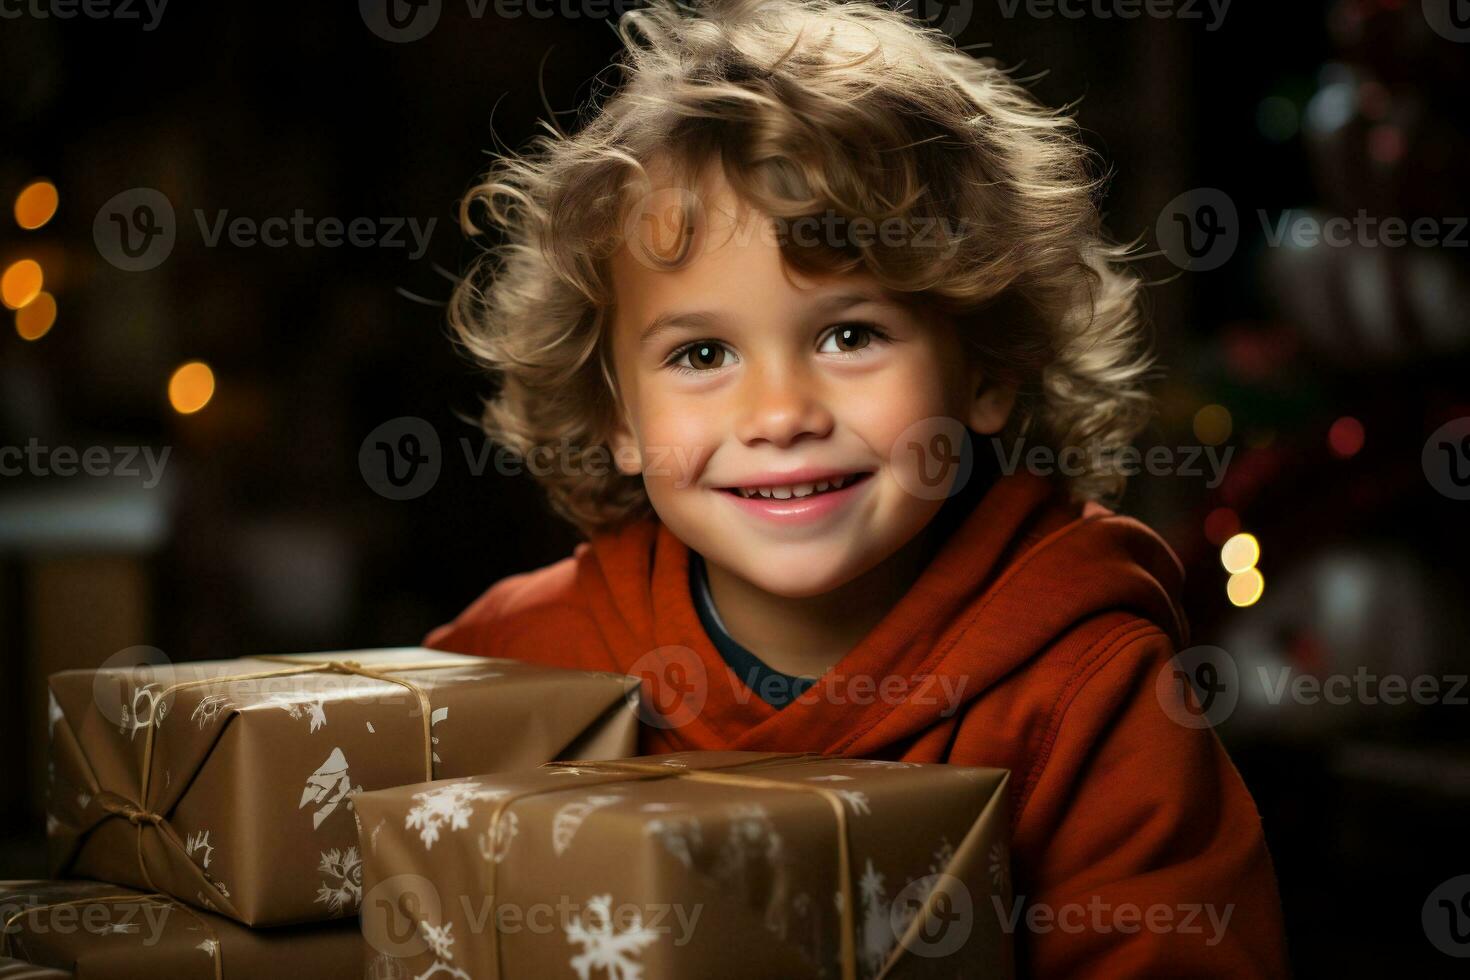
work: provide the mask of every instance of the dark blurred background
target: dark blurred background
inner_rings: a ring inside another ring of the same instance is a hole
[[[485,443],[471,423],[487,383],[450,349],[441,304],[472,252],[455,225],[456,202],[497,146],[521,147],[551,110],[567,128],[618,45],[603,6],[544,5],[583,14],[506,17],[447,0],[436,27],[417,41],[389,41],[355,5],[189,4],[123,17],[57,17],[28,0],[0,18],[0,259],[7,306],[0,336],[0,447],[14,447],[0,482],[0,725],[13,753],[0,795],[0,878],[43,876],[44,675],[150,645],[177,660],[415,643],[500,577],[566,556],[578,538],[550,515],[532,481],[477,467]],[[1439,883],[1470,871],[1465,835],[1470,776],[1466,674],[1467,508],[1455,465],[1470,473],[1470,428],[1437,429],[1470,415],[1470,273],[1467,126],[1470,12],[1461,0],[1351,0],[1335,3],[1176,4],[1176,17],[1063,16],[1048,5],[993,1],[917,7],[1020,73],[1047,104],[1070,104],[1115,176],[1104,206],[1112,235],[1139,242],[1163,373],[1158,421],[1138,445],[1231,450],[1224,481],[1180,474],[1136,477],[1121,508],[1158,528],[1185,561],[1194,643],[1223,648],[1242,678],[1240,703],[1218,726],[1261,807],[1279,875],[1299,973],[1448,975],[1456,961],[1435,948],[1420,912]],[[433,488],[399,501],[365,478],[358,452],[371,431],[406,416],[425,419],[442,444]],[[207,244],[219,219],[293,217],[371,220],[377,245]],[[1433,221],[1435,242],[1393,247],[1362,233],[1345,246],[1271,244],[1278,223],[1359,214]],[[1340,705],[1272,692],[1258,677],[1324,678],[1433,678],[1438,694],[1395,706],[1357,692]],[[160,191],[175,214],[175,243],[160,262],[103,248],[111,213],[160,217],[138,188]],[[1203,258],[1161,243],[1177,215],[1236,233]],[[110,475],[60,475],[86,457]]]

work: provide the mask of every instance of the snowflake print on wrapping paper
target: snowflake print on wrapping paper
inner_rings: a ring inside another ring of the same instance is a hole
[[[232,704],[227,695],[209,694],[204,697],[194,709],[191,714],[191,720],[195,721],[200,731],[217,720],[221,712]]]
[[[438,735],[432,735],[433,727],[446,720],[448,712],[448,705],[431,710],[431,750],[432,762],[435,764],[442,764],[442,761],[437,752],[436,748],[441,740]]]
[[[658,932],[643,926],[641,912],[635,912],[628,928],[620,932],[615,929],[610,917],[611,895],[598,895],[587,900],[585,921],[580,914],[573,917],[565,926],[568,942],[580,945],[583,951],[571,957],[570,964],[580,980],[593,980],[593,971],[605,972],[605,980],[643,980],[643,966],[635,960],[646,948],[658,939]]]
[[[185,851],[187,855],[194,859],[197,853],[202,852],[202,858],[198,860],[203,868],[208,868],[214,848],[209,841],[210,831],[205,830],[195,834],[186,835]]]
[[[48,736],[54,735],[54,729],[57,722],[64,720],[64,714],[53,693],[48,690]]]
[[[870,815],[869,799],[864,792],[853,790],[837,790],[838,795],[847,803],[855,815]]]
[[[872,976],[881,968],[897,938],[891,924],[889,903],[884,893],[883,876],[874,869],[872,860],[868,858],[860,884],[861,900],[863,911],[863,920],[860,926],[860,946],[859,953],[865,968],[865,975]]]
[[[137,923],[127,922],[123,923],[111,923],[106,931],[110,934],[134,934],[138,932],[139,927]]]
[[[452,934],[453,922],[438,927],[422,920],[419,926],[424,939],[437,959],[452,960],[453,956],[452,947],[455,941]]]
[[[330,912],[335,915],[356,910],[361,902],[363,893],[361,860],[357,849],[354,845],[343,852],[335,848],[322,852],[318,870],[328,877],[319,887],[315,901],[326,904]]]
[[[750,901],[764,903],[765,909],[763,924],[767,930],[784,939],[787,931],[786,917],[788,878],[784,864],[783,840],[765,808],[758,804],[740,804],[732,807],[727,839],[721,847],[713,872],[715,877],[729,888],[736,889]]]
[[[1007,879],[1009,866],[1009,859],[1006,847],[1003,843],[997,842],[989,849],[989,870],[992,882],[998,889],[1004,890]]]
[[[412,796],[416,802],[407,815],[404,829],[417,829],[427,850],[439,839],[441,829],[464,830],[473,811],[472,803],[497,800],[506,794],[506,790],[487,790],[478,783],[472,781],[445,784]]]
[[[212,957],[216,955],[218,945],[216,940],[212,939],[206,939],[197,944],[195,948],[201,950],[208,956]]]

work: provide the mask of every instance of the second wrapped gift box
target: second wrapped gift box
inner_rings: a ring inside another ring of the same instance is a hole
[[[1011,976],[1011,946],[995,909],[1009,904],[1006,770],[752,752],[694,752],[607,762],[550,763],[534,770],[400,787],[358,796],[365,875],[364,937],[385,972],[493,980],[619,977],[747,980],[752,977],[809,978]]]

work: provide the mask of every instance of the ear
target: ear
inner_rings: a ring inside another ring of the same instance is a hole
[[[620,417],[609,437],[609,441],[615,465],[620,472],[629,476],[635,476],[641,473],[644,465],[638,441],[632,432],[626,420]]]
[[[986,378],[977,366],[969,370],[968,392],[969,396],[966,419],[969,428],[981,435],[995,435],[1004,427],[1013,409],[1017,395],[1017,385]]]

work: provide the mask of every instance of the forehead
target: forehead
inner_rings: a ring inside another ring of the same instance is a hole
[[[796,308],[830,300],[835,293],[863,293],[876,300],[896,299],[867,274],[813,276],[790,267],[777,242],[777,225],[772,219],[740,199],[717,166],[702,172],[691,193],[664,183],[633,207],[627,232],[640,238],[620,245],[611,260],[615,328],[622,335],[639,333],[654,317],[688,308],[729,310],[733,316],[757,307],[770,311],[785,306]],[[675,254],[686,228],[679,219],[681,202],[693,206],[688,259],[674,269],[660,268],[649,254]]]

